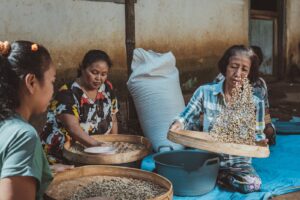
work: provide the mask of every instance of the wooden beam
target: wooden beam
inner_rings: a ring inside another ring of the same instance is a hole
[[[135,0],[125,0],[125,15],[126,19],[125,23],[126,27],[126,47],[127,61],[128,77],[129,77],[132,71],[131,68],[131,64],[133,55],[133,51],[135,47],[135,17],[134,4]]]
[[[125,0],[82,0],[84,1],[88,1],[103,2],[110,2],[120,4],[125,4]],[[134,0],[135,4],[137,0]]]
[[[278,16],[279,14],[278,21],[278,69],[277,74],[276,74],[279,80],[285,79],[287,74],[286,69],[287,60],[286,41],[287,34],[286,31],[287,28],[286,23],[286,0],[277,0],[278,4]]]
[[[250,13],[252,18],[267,19],[271,19],[278,16],[277,12],[272,11],[268,11],[254,10],[250,10]]]
[[[128,78],[129,78],[132,72],[131,67],[131,65],[133,57],[133,52],[135,48],[135,15],[134,6],[135,0],[125,0],[125,16],[126,36],[126,45],[127,65],[127,74]],[[132,97],[128,92],[127,105],[127,123],[128,131],[135,131],[139,132],[140,127],[139,126],[137,114]]]

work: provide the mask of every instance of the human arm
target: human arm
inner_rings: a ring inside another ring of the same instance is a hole
[[[18,199],[27,200],[31,200],[36,199],[36,196],[37,182],[34,177],[26,176],[14,176],[10,177],[7,177],[0,180],[0,188],[1,200],[20,200]]]
[[[118,123],[116,114],[112,114],[112,128],[110,134],[118,134]]]
[[[257,99],[259,98],[255,98],[256,100],[256,129],[255,134],[256,132],[255,139],[257,144],[266,145],[268,144],[268,138],[267,140],[265,133],[264,135],[265,123],[265,102],[262,100]]]
[[[6,141],[2,147],[5,150],[1,156],[1,162],[2,166],[0,176],[1,174],[1,184],[0,190],[3,191],[7,191],[7,197],[11,198],[18,194],[14,194],[16,190],[19,190],[19,186],[23,184],[26,189],[28,193],[24,192],[24,198],[17,198],[20,199],[24,199],[28,197],[28,199],[35,199],[36,196],[37,200],[45,190],[47,186],[52,179],[51,173],[44,152],[43,152],[39,137],[33,127],[25,123],[19,121],[15,121],[7,127],[7,132],[12,135]],[[21,193],[23,190],[17,191],[23,196]],[[34,197],[32,198],[32,193],[34,193]],[[2,197],[2,191],[1,193],[0,197]],[[17,197],[12,198],[16,200]]]
[[[171,125],[170,130],[176,131],[177,130],[182,130],[184,128],[184,124],[182,122],[178,121],[173,121],[175,122]]]
[[[274,145],[276,142],[276,131],[275,127],[272,123],[271,117],[270,114],[269,109],[270,108],[266,107],[265,112],[265,122],[264,135],[265,133],[267,140],[268,138],[268,144],[270,145]]]
[[[203,108],[204,95],[203,88],[201,87],[199,87],[194,93],[191,99],[186,107],[175,119],[170,128],[172,130],[191,129],[193,129],[194,126],[200,126],[199,117],[200,119],[200,113],[202,112]]]
[[[260,97],[264,100],[265,104],[265,115],[264,119],[265,123],[264,133],[268,139],[269,144],[271,145],[276,143],[276,131],[275,127],[272,123],[271,119],[270,112],[269,108],[270,106],[268,98],[268,89],[266,83],[264,79],[260,77],[257,83],[257,87],[261,89],[259,91],[262,97]]]
[[[119,106],[117,96],[116,98],[115,92],[113,88],[111,83],[108,81],[106,81],[107,87],[109,88],[111,101],[110,109],[111,113],[112,123],[112,127],[110,133],[111,134],[118,134],[118,125],[117,114],[119,110]]]
[[[74,115],[70,114],[61,114],[57,116],[57,118],[64,126],[64,127],[68,132],[71,137],[82,144],[88,147],[95,146],[100,146],[102,143],[89,136],[80,126],[78,119]]]
[[[267,125],[266,123],[266,126],[264,130],[264,135],[265,133],[267,140],[268,138],[268,143],[269,145],[273,145],[276,144],[276,130],[273,124],[272,123],[268,123]]]
[[[72,90],[69,85],[65,84],[58,92],[55,97],[55,100],[51,102],[50,109],[49,113],[54,113],[54,117],[57,124],[61,124],[61,127],[68,132],[69,136],[78,141],[84,145],[89,147],[92,146],[97,146],[101,144],[93,138],[88,135],[80,125],[80,121],[82,101],[81,96],[82,98],[82,91],[77,89]]]

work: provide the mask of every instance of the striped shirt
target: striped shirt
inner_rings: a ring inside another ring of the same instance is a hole
[[[212,129],[213,123],[216,118],[219,114],[226,106],[223,88],[224,80],[222,80],[221,82],[208,84],[201,86],[196,90],[188,104],[182,113],[180,113],[176,120],[184,124],[184,129],[191,130],[199,130],[200,126],[200,114],[203,114],[203,131],[208,132]],[[253,94],[253,99],[256,106],[256,142],[266,138],[263,132],[265,126],[264,119],[265,104],[263,100]],[[251,163],[251,158],[231,155],[221,154],[221,161],[220,165],[224,168],[233,166],[234,164],[241,163]]]

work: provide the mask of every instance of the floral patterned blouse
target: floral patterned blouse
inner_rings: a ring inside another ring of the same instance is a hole
[[[118,103],[113,90],[112,84],[108,81],[107,81],[99,87],[95,100],[89,99],[78,83],[76,81],[70,84],[66,84],[61,87],[53,100],[51,101],[47,115],[47,121],[45,126],[41,135],[41,140],[49,162],[51,163],[62,162],[62,149],[65,142],[69,139],[67,130],[65,129],[63,125],[57,117],[59,114],[70,114],[75,116],[78,120],[82,129],[90,135],[99,134],[105,134],[109,133],[112,127],[112,114],[116,114],[118,111]]]

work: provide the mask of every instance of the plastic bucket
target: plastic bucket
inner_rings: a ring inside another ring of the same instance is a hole
[[[215,186],[219,168],[219,158],[217,154],[207,152],[203,151],[193,150],[175,150],[177,151],[172,151],[157,153],[154,157],[157,173],[165,177],[171,181],[173,185],[174,190],[174,194],[180,196],[195,196],[202,195],[211,191]]]

